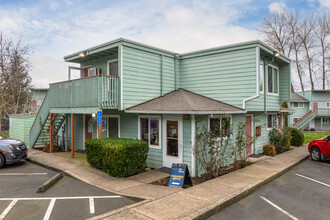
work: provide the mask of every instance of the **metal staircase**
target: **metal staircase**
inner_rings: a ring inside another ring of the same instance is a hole
[[[294,127],[298,129],[302,129],[303,128],[307,125],[308,125],[308,123],[316,117],[316,110],[311,110],[307,113],[291,126]]]
[[[41,106],[33,124],[30,130],[29,139],[29,147],[32,148],[36,145],[42,145],[49,144],[50,140],[50,108],[51,90],[49,90]],[[65,114],[54,114],[52,115],[53,123],[53,136],[54,138],[57,134],[59,130],[65,119]]]

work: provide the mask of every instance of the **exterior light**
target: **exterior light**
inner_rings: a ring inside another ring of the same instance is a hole
[[[84,57],[86,56],[86,52],[84,51],[82,52],[81,53],[80,51],[79,56],[83,58]]]
[[[277,57],[281,54],[280,53],[276,51],[274,51],[274,56]]]
[[[95,114],[94,112],[92,115],[92,116],[94,119],[96,115]]]

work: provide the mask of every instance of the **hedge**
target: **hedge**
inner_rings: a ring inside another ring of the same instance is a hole
[[[291,145],[294,146],[302,146],[304,142],[304,135],[302,131],[301,131],[296,128],[289,127],[288,129],[290,130],[292,138],[291,139]]]
[[[149,148],[147,143],[143,141],[139,140],[120,138],[106,138],[104,139],[90,139],[85,142],[87,160],[91,166],[102,170],[106,172],[112,176],[119,177],[125,177],[144,172],[146,168],[146,163],[147,155]]]

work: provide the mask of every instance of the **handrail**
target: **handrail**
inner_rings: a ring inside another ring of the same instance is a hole
[[[316,111],[314,109],[313,111],[311,110],[307,113],[296,122],[292,125],[294,126],[299,124],[307,118]]]
[[[88,78],[99,77],[99,76],[103,77],[101,76],[110,77],[114,77],[119,78],[119,76],[115,75],[107,75],[99,74],[101,75],[97,75],[91,76],[83,77],[75,79],[68,80],[62,81],[51,83],[49,85],[57,84],[62,83],[69,82],[73,81],[80,80]]]
[[[45,101],[48,94],[48,91],[47,91],[44,99],[43,100],[43,101],[40,107],[39,106],[39,110],[32,125],[31,128],[33,128],[33,127],[36,122],[38,114],[40,110],[44,104]]]

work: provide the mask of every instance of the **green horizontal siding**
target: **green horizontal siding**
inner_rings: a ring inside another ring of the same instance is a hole
[[[27,115],[25,116],[10,116],[11,124],[10,122],[11,126],[9,128],[9,137],[15,139],[22,141],[26,144],[28,145],[29,143],[29,133],[36,116],[37,115]]]

